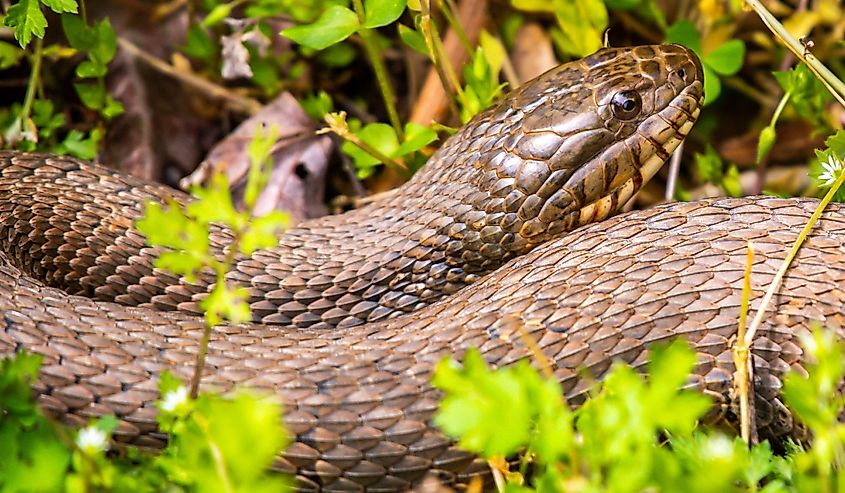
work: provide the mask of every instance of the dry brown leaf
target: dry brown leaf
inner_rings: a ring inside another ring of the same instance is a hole
[[[182,188],[205,182],[217,170],[225,172],[231,184],[237,206],[242,206],[242,197],[250,165],[247,148],[258,128],[275,126],[279,129],[280,137],[273,156],[273,167],[269,181],[259,196],[256,206],[256,213],[261,214],[275,209],[286,210],[299,220],[318,217],[326,213],[324,202],[325,177],[332,149],[332,140],[326,135],[314,135],[314,124],[304,112],[294,97],[288,93],[283,93],[251,118],[245,121],[212,149],[196,171],[181,181]]]

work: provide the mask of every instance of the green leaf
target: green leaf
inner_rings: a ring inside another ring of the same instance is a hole
[[[666,346],[652,347],[652,358],[648,365],[648,370],[651,377],[648,385],[661,392],[660,398],[664,398],[680,389],[692,369],[695,362],[695,355],[684,341],[676,341]]]
[[[613,10],[629,10],[634,8],[638,6],[642,3],[642,0],[605,0],[606,5]]]
[[[85,60],[76,67],[76,76],[83,78],[95,78],[105,76],[107,72],[107,66],[95,63],[89,60]]]
[[[54,113],[54,106],[52,101],[38,99],[33,102],[33,110],[32,121],[38,128],[39,136],[43,138],[48,138],[52,136],[56,130],[62,127],[65,123],[65,115],[62,113]]]
[[[218,50],[218,46],[214,41],[199,24],[192,24],[189,29],[187,36],[186,44],[184,48],[185,53],[190,56],[206,63],[210,64],[217,54]]]
[[[107,17],[106,19],[96,23],[92,28],[94,43],[89,51],[89,55],[94,62],[106,65],[114,58],[117,48],[117,37]]]
[[[43,38],[47,24],[47,20],[41,10],[39,0],[19,0],[16,4],[12,5],[8,10],[4,19],[4,25],[14,28],[14,35],[21,47],[25,48],[34,36],[38,38]]]
[[[82,103],[87,107],[91,109],[98,110],[104,107],[106,93],[102,87],[95,83],[74,83],[74,87]]]
[[[76,0],[41,0],[41,3],[48,7],[55,12],[60,14],[63,13],[71,13],[76,14],[78,11],[78,5]]]
[[[816,78],[805,64],[801,63],[790,70],[782,72],[773,72],[780,86],[790,95],[789,103],[798,115],[812,122],[817,129],[826,133],[831,131],[829,118],[827,116],[826,106],[832,99],[832,95],[826,90],[821,82]]]
[[[736,39],[732,39],[721,45],[704,57],[703,62],[718,74],[727,76],[736,74],[742,66],[745,52],[745,44],[740,40]]]
[[[145,235],[149,244],[153,246],[160,246],[173,249],[162,253],[156,261],[156,267],[185,276],[190,280],[195,279],[196,272],[206,265],[208,260],[209,244],[208,226],[196,221],[189,220],[178,204],[171,201],[166,209],[159,204],[151,202],[147,204],[144,215],[136,224],[137,229]]]
[[[300,44],[316,50],[322,50],[345,39],[357,30],[359,26],[357,15],[347,8],[336,5],[327,9],[314,24],[298,26],[282,30],[282,35]]]
[[[224,173],[214,173],[211,178],[210,183],[204,187],[193,187],[191,192],[197,199],[186,206],[187,215],[202,224],[220,223],[237,227],[241,225],[245,220],[242,214],[235,209],[231,196],[228,179]]]
[[[61,21],[63,30],[70,46],[79,51],[88,52],[95,43],[93,32],[85,23],[80,16],[74,15],[61,15]]]
[[[704,87],[705,97],[704,104],[705,106],[711,103],[717,99],[721,92],[721,83],[718,74],[707,65],[703,65],[704,79]]]
[[[578,2],[564,1],[556,3],[557,7],[555,15],[561,34],[559,38],[560,46],[562,50],[575,56],[586,56],[601,48],[603,34],[608,25],[608,15],[606,7],[601,0],[582,0]]]
[[[0,41],[0,70],[4,70],[17,64],[25,52],[18,47],[6,42]]]
[[[205,312],[206,323],[212,327],[219,325],[225,320],[232,324],[237,324],[245,322],[250,319],[250,309],[247,301],[249,298],[249,292],[244,286],[231,287],[224,283],[217,283],[211,293],[199,303],[199,307]]]
[[[737,166],[733,164],[730,164],[727,169],[722,180],[721,185],[727,194],[732,197],[740,197],[744,196],[741,180],[740,172]]]
[[[433,420],[446,434],[458,440],[460,445],[467,450],[478,453],[487,458],[498,456],[509,456],[528,441],[532,427],[532,408],[528,393],[530,388],[541,385],[540,376],[523,361],[514,366],[496,371],[489,370],[477,350],[472,349],[465,354],[463,368],[458,367],[448,359],[440,362],[437,366],[432,381],[433,385],[446,393]]]
[[[405,140],[389,157],[400,157],[414,152],[424,147],[437,139],[437,133],[428,127],[411,122],[405,125]]]
[[[512,0],[511,4],[514,8],[528,12],[554,12],[555,7],[555,3],[547,0]]]
[[[698,30],[692,22],[688,20],[681,20],[670,26],[666,33],[666,43],[675,43],[683,45],[691,49],[701,56],[701,36]]]
[[[88,135],[78,130],[71,130],[62,142],[56,147],[56,152],[62,154],[68,154],[83,159],[91,160],[95,158],[97,154],[97,146],[102,137],[102,131],[98,129],[94,129]]]
[[[180,387],[184,385],[182,381],[177,378],[171,373],[169,371],[165,371],[159,376],[158,388],[161,395],[163,396],[170,392],[175,391]]]
[[[466,84],[462,100],[461,115],[462,121],[466,122],[474,115],[490,105],[496,97],[500,95],[504,85],[498,83],[498,71],[494,71],[487,59],[482,48],[478,46],[470,63],[464,67],[463,73]]]
[[[829,148],[840,161],[845,161],[845,130],[840,129],[833,135],[828,137],[825,141],[825,146]]]
[[[102,116],[107,120],[109,120],[123,113],[124,112],[124,108],[123,104],[119,101],[115,100],[110,94],[106,94],[105,102],[104,106],[101,111]]]
[[[364,27],[369,28],[375,28],[387,25],[397,20],[405,10],[406,0],[365,0],[364,5],[365,16]]]
[[[421,33],[402,24],[398,24],[397,27],[399,36],[405,44],[419,53],[429,56],[428,49],[423,36]]]
[[[201,26],[207,28],[212,27],[220,23],[228,17],[230,16],[232,8],[235,4],[235,2],[229,3],[219,4],[215,6],[203,20]]]
[[[559,48],[566,53],[577,56],[585,56],[594,52],[602,46],[602,36],[608,24],[608,16],[606,4],[601,0],[558,0],[554,1],[542,0],[512,0],[513,7],[519,10],[530,12],[547,12],[554,13],[559,29],[552,29],[549,33]]]
[[[485,57],[489,65],[492,74],[498,75],[507,56],[505,48],[500,41],[485,30],[482,30],[479,41],[480,44]]]
[[[354,61],[357,54],[357,51],[347,42],[340,42],[331,46],[318,53],[318,58],[322,63],[328,67],[338,68],[347,66]]]
[[[371,123],[359,130],[354,132],[357,136],[374,148],[387,156],[392,156],[395,151],[400,147],[395,132],[391,126],[383,123]],[[349,142],[345,142],[342,146],[342,150],[350,156],[358,169],[371,167],[380,163],[378,159]]]
[[[305,112],[313,119],[318,121],[322,121],[324,116],[325,115],[333,111],[333,102],[331,96],[323,90],[317,92],[319,93],[307,95],[300,100],[300,104]]]
[[[538,409],[538,415],[536,419],[536,432],[533,438],[532,449],[537,455],[538,462],[549,465],[561,460],[575,445],[574,416],[569,410],[562,397],[562,390],[558,382],[553,379],[545,379],[535,390],[535,394],[530,397]]]
[[[171,433],[168,446],[156,461],[156,465],[162,468],[170,482],[184,487],[178,488],[150,487],[147,491],[190,491],[205,492],[228,491],[269,493],[289,489],[287,482],[269,471],[270,465],[289,440],[281,422],[281,406],[276,399],[237,389],[226,396],[210,393],[202,394],[188,405],[187,412],[172,413],[160,412],[157,417],[161,428]],[[184,401],[184,385],[166,373],[161,380],[161,392],[163,396],[172,395]],[[163,400],[156,403],[161,408]]]
[[[290,223],[290,216],[284,212],[278,211],[272,211],[267,214],[252,220],[249,227],[242,237],[240,250],[242,254],[249,255],[258,249],[271,247],[277,245],[279,234],[287,228]]]
[[[35,401],[31,386],[36,380],[42,360],[41,356],[22,352],[10,357],[3,358],[0,362],[0,433],[0,443],[4,444],[0,452],[0,491],[6,492],[43,491],[62,491],[62,485],[70,460],[70,453],[59,439],[50,423],[45,418]]]
[[[259,57],[251,47],[248,51],[253,52],[249,58],[249,66],[253,73],[252,82],[263,90],[266,95],[271,96],[277,95],[281,87],[281,83],[279,75],[277,61],[271,57]],[[293,76],[289,71],[288,75]]]

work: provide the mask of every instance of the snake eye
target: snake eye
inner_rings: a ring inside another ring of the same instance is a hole
[[[639,94],[634,91],[626,91],[628,90],[618,92],[612,97],[611,104],[614,115],[618,118],[624,120],[629,120],[638,116],[641,110],[641,100]]]

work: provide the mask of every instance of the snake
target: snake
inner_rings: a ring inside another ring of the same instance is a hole
[[[733,427],[738,418],[732,352],[740,309],[748,245],[755,251],[750,294],[751,309],[756,309],[791,245],[819,202],[810,198],[744,197],[669,203],[618,214],[688,135],[703,106],[703,68],[696,54],[680,45],[605,47],[590,56],[561,65],[514,90],[449,137],[419,172],[396,192],[350,212],[302,222],[282,233],[274,247],[235,257],[226,281],[248,289],[252,321],[213,328],[201,388],[224,392],[243,386],[279,396],[293,443],[274,460],[273,468],[295,475],[300,491],[405,491],[431,474],[456,487],[490,474],[486,462],[464,450],[432,424],[441,394],[429,383],[436,364],[447,356],[458,360],[474,347],[492,367],[504,367],[542,352],[572,407],[584,402],[594,384],[618,361],[644,370],[652,344],[683,337],[698,355],[689,384],[712,398],[708,419]],[[216,279],[209,271],[189,280],[154,266],[163,249],[150,247],[134,225],[149,202],[186,203],[192,199],[184,193],[70,157],[3,150],[0,165],[0,356],[25,350],[44,357],[33,390],[43,411],[66,425],[83,426],[92,418],[112,414],[119,422],[113,438],[118,445],[156,450],[168,442],[156,423],[157,381],[165,370],[188,382],[205,326],[199,306]],[[819,323],[842,335],[845,317],[845,208],[833,203],[815,226],[780,286],[753,342],[755,422],[762,438],[800,437],[804,430],[780,398],[785,373],[806,370],[800,338]],[[231,230],[215,225],[208,236],[212,253],[223,257],[234,239]]]

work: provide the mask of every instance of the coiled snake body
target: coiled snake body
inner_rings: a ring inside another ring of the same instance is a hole
[[[733,417],[731,340],[736,328],[747,242],[752,241],[757,253],[752,280],[754,308],[794,238],[815,207],[815,200],[764,198],[726,199],[663,205],[568,231],[611,215],[651,177],[684,137],[698,115],[702,94],[702,69],[694,54],[679,46],[648,46],[631,49],[603,49],[590,57],[558,67],[526,85],[461,129],[398,194],[356,211],[305,223],[283,234],[277,247],[240,259],[229,280],[249,286],[254,322],[213,331],[203,384],[220,390],[243,384],[276,393],[286,402],[285,424],[297,437],[276,465],[297,475],[301,489],[395,491],[406,489],[431,470],[456,483],[488,469],[429,424],[439,398],[428,382],[434,364],[447,354],[459,358],[466,348],[477,347],[491,364],[505,365],[530,355],[516,331],[524,331],[538,343],[573,404],[582,400],[588,388],[580,369],[600,377],[616,359],[642,367],[650,343],[682,335],[699,352],[694,384],[715,398],[714,417]],[[131,227],[147,200],[186,199],[182,194],[70,158],[0,152],[0,355],[26,349],[46,357],[36,387],[42,408],[68,423],[82,425],[91,417],[114,413],[120,420],[116,440],[144,447],[161,447],[166,437],[155,429],[156,378],[165,368],[188,380],[203,327],[195,305],[207,292],[210,276],[191,283],[151,267],[158,250],[145,247],[143,237]],[[779,398],[780,377],[791,367],[800,368],[802,353],[796,337],[814,321],[842,331],[845,299],[845,210],[831,206],[799,254],[754,345],[757,424],[763,436],[788,436],[798,430]],[[219,228],[212,233],[212,247],[222,254],[230,235]]]

